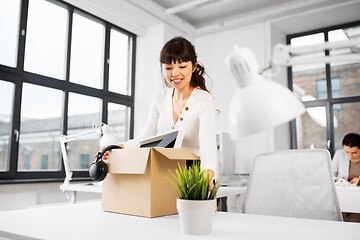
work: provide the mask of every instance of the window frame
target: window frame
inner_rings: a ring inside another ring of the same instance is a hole
[[[9,151],[8,162],[9,166],[7,171],[0,171],[0,183],[33,182],[42,182],[63,181],[65,177],[64,165],[61,157],[61,169],[58,171],[18,171],[18,155],[19,143],[16,139],[15,132],[20,129],[20,117],[22,89],[23,83],[28,83],[60,90],[63,91],[63,97],[61,133],[66,135],[68,130],[68,101],[70,92],[77,93],[98,98],[102,101],[101,120],[103,123],[107,123],[108,107],[108,103],[120,104],[130,108],[130,115],[129,138],[133,138],[134,126],[135,79],[136,35],[109,22],[94,15],[65,2],[58,0],[45,0],[65,8],[68,10],[68,27],[66,61],[66,69],[65,80],[57,79],[29,72],[24,72],[24,61],[26,34],[21,34],[26,31],[29,0],[22,0],[21,2],[17,60],[17,64],[16,68],[5,66],[0,64],[0,80],[14,83],[13,103],[11,126],[11,133],[9,137]],[[71,45],[73,18],[74,11],[81,13],[90,18],[103,23],[105,28],[103,71],[103,86],[99,89],[73,83],[69,81],[70,67]],[[131,88],[129,95],[124,95],[108,91],[109,71],[108,61],[110,54],[110,28],[129,36],[129,77]],[[74,171],[73,180],[88,180],[90,179],[87,171]]]
[[[349,96],[333,97],[331,72],[331,68],[330,64],[326,64],[325,71],[326,81],[327,99],[317,99],[312,101],[308,101],[302,102],[306,108],[311,107],[325,107],[326,111],[326,140],[331,144],[327,144],[329,151],[332,157],[336,151],[335,146],[335,133],[333,117],[334,115],[333,105],[338,104],[349,103],[353,103],[360,102],[360,94],[356,96]],[[287,44],[291,44],[291,39],[308,35],[319,33],[324,33],[326,43],[329,39],[328,37],[330,31],[336,30],[342,28],[347,28],[356,26],[360,26],[360,21],[352,22],[333,26],[317,29],[299,33],[288,35],[286,37]],[[297,133],[296,120],[292,120],[290,123],[290,129],[291,149],[298,149],[297,137]],[[291,66],[287,68],[288,80],[288,85],[290,90],[294,90],[292,89],[293,81],[292,68]],[[325,50],[325,54],[327,57],[330,53],[329,50]]]

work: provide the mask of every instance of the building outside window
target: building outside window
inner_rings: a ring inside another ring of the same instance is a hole
[[[327,97],[327,86],[326,79],[319,79],[321,80],[316,80],[316,93],[317,99],[326,99]],[[340,79],[338,78],[332,78],[331,83],[332,91],[332,95],[335,99],[335,97],[340,97],[341,93],[341,88]]]
[[[360,62],[339,62],[341,63],[319,64],[313,64],[293,66],[289,68],[289,85],[301,99],[307,109],[306,113],[296,119],[292,124],[292,147],[301,149],[306,148],[318,148],[327,149],[333,154],[338,149],[342,148],[341,142],[343,137],[348,133],[353,132],[360,133],[360,127],[359,123],[360,115]],[[360,21],[339,26],[336,26],[288,36],[288,44],[295,46],[304,46],[317,43],[332,42],[356,38],[360,38]],[[294,55],[297,58],[305,58],[328,55],[340,55],[360,52],[360,48],[345,48],[336,50],[315,51],[310,53]]]
[[[25,169],[29,170],[31,166],[30,165],[30,155],[24,155],[24,159],[23,163],[24,163],[23,169]]]
[[[88,168],[89,164],[90,166],[90,161],[89,154],[80,154],[80,164],[81,164],[80,168],[82,169],[86,168],[84,169]]]
[[[44,170],[48,169],[48,155],[42,155],[41,158],[41,169],[45,169]]]

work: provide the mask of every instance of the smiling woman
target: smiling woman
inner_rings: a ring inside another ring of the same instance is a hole
[[[155,97],[147,123],[141,135],[137,138],[128,142],[122,144],[126,147],[130,144],[145,138],[175,130],[179,131],[179,136],[182,140],[182,148],[186,148],[199,156],[200,155],[201,169],[207,171],[212,178],[216,172],[217,165],[216,163],[217,155],[215,125],[216,108],[213,98],[206,87],[204,75],[204,67],[198,63],[194,46],[186,39],[182,37],[175,37],[167,42],[162,49],[160,55],[160,63],[163,77],[167,88],[164,89]]]
[[[190,73],[191,77],[190,86],[194,88],[197,87],[208,92],[209,92],[206,87],[205,82],[203,75],[205,71],[203,66],[197,62],[197,55],[195,51],[195,47],[187,40],[181,37],[175,37],[166,43],[161,51],[160,56],[160,61],[165,81],[165,84],[169,87],[171,87],[171,78],[177,77],[173,75],[169,78],[169,73],[174,74],[178,74],[172,67],[172,65],[177,65],[173,67],[178,67],[182,69],[187,73]]]

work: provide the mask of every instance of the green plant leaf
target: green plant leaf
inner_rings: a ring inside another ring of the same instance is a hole
[[[181,194],[178,188],[176,183],[172,180],[166,176],[166,178],[175,189],[179,197],[180,198],[181,198]],[[173,174],[172,171],[171,174]]]
[[[209,189],[210,183],[214,180],[209,178],[205,170],[201,170],[199,164],[194,161],[192,166],[188,168],[189,167],[182,167],[178,162],[178,169],[175,170],[175,173],[169,170],[170,174],[176,179],[174,180],[168,179],[172,185],[176,190],[180,199],[197,200],[201,200],[214,199],[218,190],[220,186],[220,181],[216,181],[213,189],[210,192]]]

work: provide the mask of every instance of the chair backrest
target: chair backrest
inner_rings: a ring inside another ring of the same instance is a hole
[[[254,161],[247,192],[245,197],[243,209],[243,213],[305,218],[342,221],[342,216],[333,180],[331,166],[331,158],[328,150],[312,149],[305,150],[287,150],[257,155]]]

